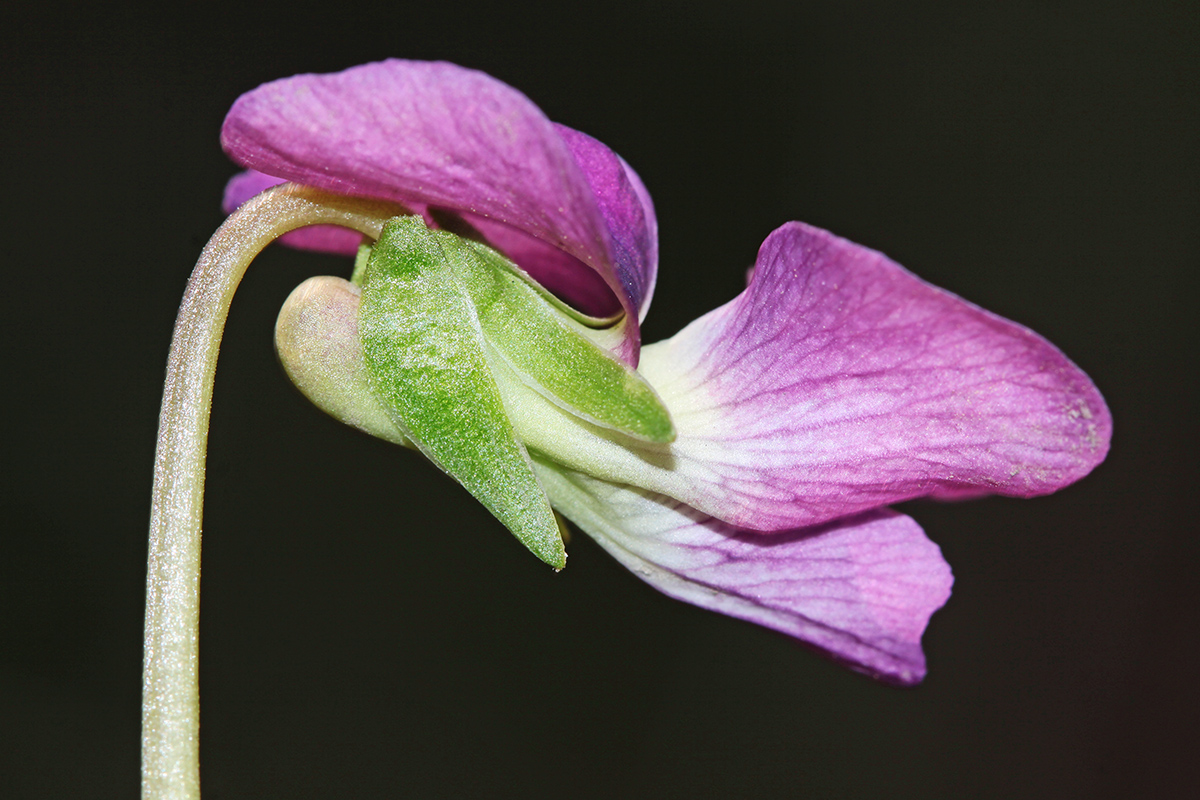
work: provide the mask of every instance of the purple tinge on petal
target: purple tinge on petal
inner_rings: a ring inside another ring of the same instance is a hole
[[[639,319],[643,319],[649,305],[657,272],[657,224],[652,202],[641,180],[627,163],[605,145],[589,136],[560,124],[555,124],[584,174],[605,219],[612,238],[617,278],[626,294],[638,309]]]
[[[294,230],[280,237],[279,242],[298,249],[354,256],[363,239],[362,234],[356,231],[331,225],[317,225]],[[272,177],[253,170],[246,170],[234,176],[226,185],[222,205],[224,213],[229,214],[248,200],[269,188],[284,183],[284,179]]]
[[[954,578],[939,549],[911,518],[883,509],[813,528],[773,534],[739,532],[694,511],[690,522],[659,534],[660,542],[633,542],[623,561],[639,558],[665,571],[634,571],[661,591],[696,605],[763,625],[801,640],[874,677],[906,685],[921,682],[926,672],[921,639],[931,615],[947,601]],[[649,561],[657,555],[662,562]]]
[[[642,318],[648,312],[656,284],[659,254],[658,245],[658,227],[655,209],[649,192],[641,178],[625,160],[617,155],[625,171],[627,179],[642,207],[644,223],[646,228],[644,233],[636,233],[631,236],[635,241],[642,241],[643,236],[647,247],[644,264],[646,265],[642,297],[640,303]]]
[[[744,528],[775,530],[813,524],[917,496],[959,498],[988,493],[1027,497],[1052,492],[1086,475],[1106,456],[1112,421],[1102,397],[1086,375],[1039,335],[923,282],[881,254],[801,223],[789,223],[770,235],[761,248],[751,284],[740,297],[691,324],[673,339],[645,348],[642,369],[672,411],[679,435],[672,452],[697,484],[696,491],[712,499],[703,509]]]
[[[854,668],[885,681],[907,685],[920,682],[926,673],[921,638],[931,615],[949,598],[953,577],[938,548],[912,519],[885,508],[815,527],[771,534],[740,531],[668,498],[601,482],[576,473],[556,471],[552,476],[539,472],[555,505],[637,576],[669,596],[785,633],[819,649]]]
[[[269,176],[255,170],[247,170],[233,176],[226,184],[222,202],[222,209],[225,214],[230,214],[248,200],[269,188],[284,183],[285,179]]]
[[[634,280],[632,268],[622,267],[616,243],[588,179],[558,129],[524,95],[485,74],[446,63],[391,61],[359,66],[337,74],[296,76],[264,85],[240,97],[227,116],[222,132],[222,145],[236,162],[266,174],[336,192],[453,209],[507,225],[566,252],[600,275],[628,313],[626,357],[637,363],[638,316],[644,295],[630,294],[640,286],[644,290],[653,279]]]

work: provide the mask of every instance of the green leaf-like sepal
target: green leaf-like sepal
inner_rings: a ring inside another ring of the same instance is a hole
[[[525,278],[513,263],[487,246],[463,241],[461,257],[452,260],[472,298],[486,340],[525,383],[562,408],[593,423],[650,442],[665,443],[673,441],[676,435],[669,413],[649,384],[636,372],[593,341],[586,326],[562,311],[559,303]]]
[[[565,548],[552,509],[534,473],[524,445],[516,438],[488,363],[487,347],[475,308],[450,260],[460,258],[466,243],[451,234],[427,230],[420,217],[400,217],[386,224],[366,266],[358,328],[373,389],[395,420],[429,459],[458,481],[540,558],[557,569],[565,566]]]

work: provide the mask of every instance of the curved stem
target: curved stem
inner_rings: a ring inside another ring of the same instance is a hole
[[[179,800],[199,798],[198,622],[201,526],[206,447],[213,382],[219,344],[231,299],[250,262],[267,244],[288,231],[313,224],[332,224],[354,229],[376,239],[386,219],[411,212],[389,203],[334,195],[306,187],[284,184],[249,201],[225,221],[207,244],[191,276],[176,321],[170,352],[158,433],[150,525],[143,685],[142,800]]]

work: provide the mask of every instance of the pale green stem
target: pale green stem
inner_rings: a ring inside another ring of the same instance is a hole
[[[376,239],[386,219],[410,212],[393,204],[334,195],[314,189],[285,184],[254,198],[229,217],[208,242],[190,278],[176,322],[169,356],[157,445],[150,526],[143,687],[142,800],[196,800],[199,796],[198,624],[201,528],[206,446],[214,375],[221,335],[233,294],[250,262],[271,241],[290,230],[314,224],[331,224],[353,229]]]

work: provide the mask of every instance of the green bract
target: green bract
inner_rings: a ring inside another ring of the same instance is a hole
[[[363,285],[358,327],[370,388],[396,426],[436,464],[471,492],[534,553],[556,568],[565,565],[565,552],[556,518],[505,409],[496,374],[512,375],[566,412],[592,423],[645,441],[664,443],[675,439],[670,416],[648,383],[589,338],[589,328],[522,276],[511,262],[487,247],[441,230],[429,230],[420,217],[399,217],[388,222],[356,277]]]

